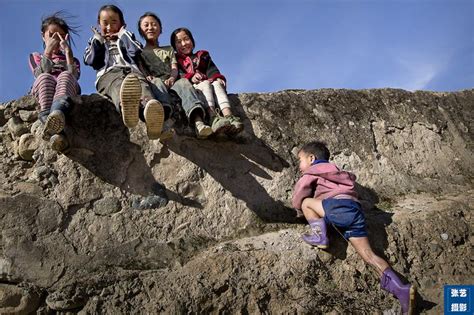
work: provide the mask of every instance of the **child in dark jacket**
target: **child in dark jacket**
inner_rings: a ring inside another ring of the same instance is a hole
[[[235,134],[240,133],[243,129],[243,124],[238,117],[233,115],[226,90],[226,79],[219,71],[219,70],[212,60],[209,53],[205,50],[201,50],[194,53],[195,41],[189,29],[185,28],[179,28],[174,30],[171,36],[171,44],[177,52],[177,58],[179,69],[184,77],[189,80],[193,84],[195,88],[202,91],[210,108],[211,126],[215,124],[221,124],[223,120],[228,122],[229,128],[223,131],[229,134]],[[216,105],[218,106],[224,117],[220,117],[216,112]]]
[[[374,267],[380,278],[381,288],[391,293],[400,301],[403,314],[412,314],[414,307],[415,289],[411,284],[404,285],[386,261],[374,253],[369,243],[365,220],[357,195],[354,188],[356,178],[354,174],[341,170],[334,164],[328,162],[330,154],[325,144],[321,142],[310,142],[302,147],[298,153],[299,163],[299,169],[302,175],[296,184],[294,190],[292,202],[294,208],[302,211],[312,230],[311,234],[303,234],[302,239],[308,244],[323,249],[329,247],[329,241],[327,235],[327,225],[331,224],[344,233],[344,238],[350,242],[364,261]]]
[[[92,27],[94,35],[89,41],[84,56],[84,63],[94,68],[97,72],[96,88],[98,92],[110,98],[122,116],[124,125],[129,128],[133,128],[138,124],[139,118],[144,119],[149,139],[158,139],[161,135],[165,116],[170,116],[171,108],[168,104],[161,104],[154,96],[148,82],[140,70],[136,61],[141,51],[141,44],[135,40],[134,34],[127,30],[122,11],[114,5],[104,5],[99,9],[98,20],[100,31]]]

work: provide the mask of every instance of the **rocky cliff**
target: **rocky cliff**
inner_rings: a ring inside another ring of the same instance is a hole
[[[66,132],[71,141],[71,149],[65,154],[56,154],[40,136],[41,128],[36,119],[34,100],[30,97],[3,104],[0,109],[0,313],[13,314],[69,312],[82,314],[173,313],[251,314],[380,313],[396,312],[398,302],[379,288],[379,281],[348,244],[334,231],[330,231],[331,247],[326,251],[314,250],[298,238],[305,230],[305,221],[296,219],[290,204],[292,188],[297,178],[296,153],[301,144],[316,139],[327,141],[333,161],[358,175],[359,192],[368,222],[371,242],[376,252],[386,258],[401,275],[418,287],[418,312],[436,314],[442,312],[443,284],[474,284],[472,247],[473,241],[474,90],[451,93],[412,92],[390,89],[356,91],[325,89],[311,91],[288,90],[276,93],[232,95],[232,103],[245,125],[245,132],[233,139],[196,140],[188,127],[177,122],[175,137],[163,143],[147,140],[143,123],[130,132],[123,125],[112,104],[97,95],[78,97]]]

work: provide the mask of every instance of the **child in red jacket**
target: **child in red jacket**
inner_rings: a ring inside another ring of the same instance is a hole
[[[364,261],[374,267],[377,272],[381,282],[381,288],[393,294],[400,301],[403,314],[412,314],[414,307],[415,289],[411,284],[404,285],[386,261],[374,253],[369,243],[367,235],[365,219],[354,188],[356,176],[349,172],[341,170],[334,164],[328,162],[330,154],[325,144],[321,142],[310,142],[303,146],[298,153],[300,171],[302,176],[295,185],[292,202],[294,208],[302,211],[312,230],[310,235],[305,234],[301,237],[306,243],[319,248],[327,248],[329,244],[327,233],[327,224],[331,224],[344,232],[344,238],[350,242]]]
[[[179,28],[174,30],[171,36],[171,44],[177,52],[178,67],[183,77],[191,81],[195,88],[202,91],[210,108],[211,124],[214,130],[214,125],[229,125],[227,129],[221,128],[225,133],[232,134],[237,134],[243,130],[243,125],[239,118],[233,115],[230,107],[230,103],[226,91],[226,80],[212,60],[209,53],[204,50],[200,50],[194,53],[195,42],[191,32],[186,28]],[[215,114],[217,105],[224,117]]]

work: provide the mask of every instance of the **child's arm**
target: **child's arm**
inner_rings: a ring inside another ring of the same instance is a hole
[[[80,75],[80,68],[78,60],[74,58],[72,50],[69,45],[68,39],[70,34],[66,34],[66,35],[63,39],[59,33],[58,34],[58,35],[60,39],[60,46],[66,57],[67,69],[72,73],[74,77],[78,80]]]
[[[314,196],[315,187],[314,178],[312,175],[303,175],[298,181],[295,186],[292,199],[292,206],[296,209],[300,210],[301,208],[302,203],[305,198],[312,197]]]
[[[139,54],[135,59],[137,65],[139,69],[147,79],[147,80],[151,81],[153,80],[153,76],[152,76],[148,67],[147,63],[142,54]]]
[[[35,52],[35,53],[30,54],[29,61],[29,65],[32,72],[35,78],[39,76],[40,74],[45,73],[49,73],[51,72],[53,67],[53,63],[50,59],[45,57],[40,54]]]
[[[169,88],[174,84],[178,76],[178,67],[177,63],[173,63],[172,62],[171,69],[170,77],[164,82],[168,87]]]
[[[213,61],[210,55],[208,55],[208,62],[206,71],[206,75],[211,82],[212,82],[218,79],[222,79],[225,83],[226,82],[226,78],[222,75],[217,67]]]
[[[101,34],[93,26],[92,29],[94,36],[88,40],[88,44],[85,51],[83,59],[85,64],[91,66],[96,70],[100,70],[101,68],[105,66],[105,52],[106,48],[104,43],[105,41]]]
[[[125,48],[127,52],[127,55],[134,59],[139,55],[142,50],[142,44],[138,41],[135,39],[135,35],[131,32],[125,29],[123,26],[117,34],[118,37],[121,43],[121,46]]]

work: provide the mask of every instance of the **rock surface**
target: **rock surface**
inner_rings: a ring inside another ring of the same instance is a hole
[[[27,287],[39,297],[28,305],[28,311],[40,308],[39,312],[60,311],[84,314],[153,313],[236,313],[249,314],[380,313],[398,309],[397,301],[380,289],[378,280],[347,243],[333,229],[330,234],[331,246],[327,252],[315,250],[304,244],[299,237],[305,230],[304,221],[296,219],[290,204],[292,189],[297,178],[296,153],[301,144],[316,139],[326,140],[332,153],[332,160],[358,175],[358,189],[368,222],[371,242],[376,251],[390,262],[396,270],[419,289],[418,312],[430,314],[442,313],[443,284],[472,284],[473,209],[474,205],[473,168],[474,90],[451,93],[412,92],[390,89],[353,91],[325,89],[310,91],[283,91],[278,93],[233,95],[231,99],[237,114],[244,119],[245,131],[234,139],[196,140],[187,126],[177,123],[175,137],[164,143],[147,140],[143,123],[130,131],[124,127],[112,104],[96,94],[75,98],[76,107],[66,129],[72,148],[65,154],[56,154],[41,137],[41,126],[33,120],[35,103],[31,96],[1,105],[0,134],[0,289],[14,297],[0,300],[0,312],[21,300],[20,288]],[[32,143],[27,154],[18,154],[22,135]]]

